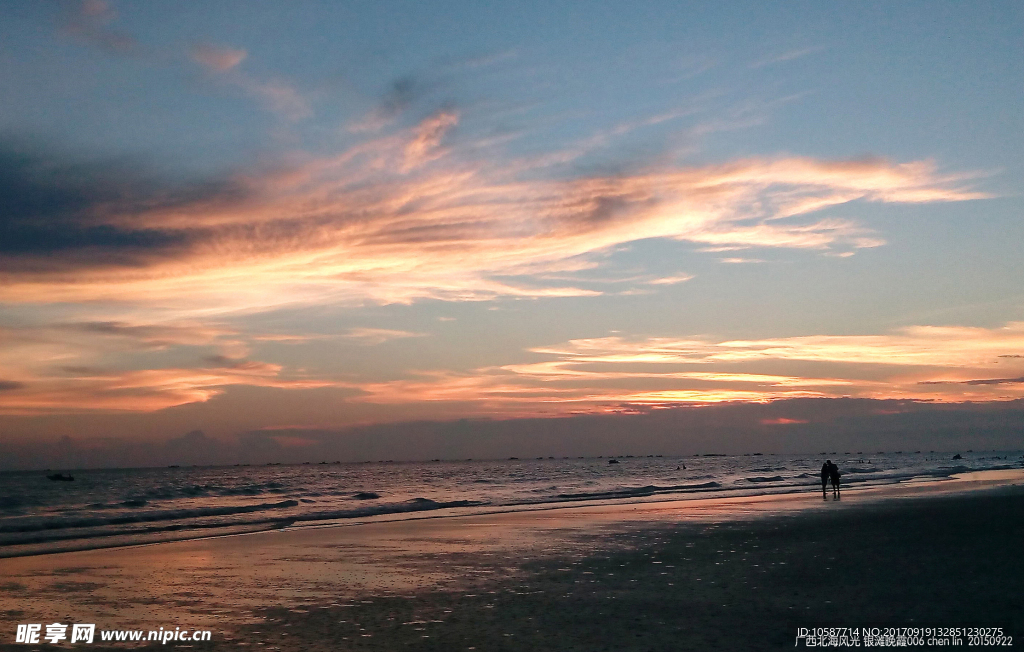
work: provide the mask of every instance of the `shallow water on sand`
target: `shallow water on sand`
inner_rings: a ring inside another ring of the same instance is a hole
[[[949,453],[832,453],[820,455],[711,455],[680,457],[642,457],[596,458],[396,463],[326,464],[90,470],[70,471],[73,482],[51,481],[44,472],[0,472],[0,557],[201,537],[387,515],[408,515],[444,509],[446,513],[484,508],[521,509],[586,501],[698,495],[710,497],[764,495],[804,491],[819,484],[819,469],[825,455],[840,464],[844,486],[870,487],[986,470],[1012,470],[1024,467],[1021,451],[965,453],[957,460]]]
[[[773,531],[810,514],[845,519],[857,514],[883,515],[897,503],[927,506],[930,497],[949,496],[960,502],[966,495],[1021,495],[1024,469],[1009,472],[973,473],[947,480],[855,487],[838,499],[822,500],[816,489],[797,493],[723,497],[689,496],[676,500],[650,496],[637,502],[608,501],[455,516],[418,515],[402,520],[364,522],[350,520],[328,527],[296,527],[241,536],[217,537],[124,549],[94,550],[0,560],[0,623],[11,632],[17,623],[59,620],[102,623],[109,628],[153,628],[166,624],[217,629],[219,640],[235,625],[258,622],[269,607],[303,614],[312,609],[343,609],[435,591],[469,597],[492,590],[494,581],[514,580],[530,563],[604,558],[619,549],[651,545],[666,532],[694,533],[690,546],[722,527],[758,527],[757,532]],[[772,563],[796,564],[800,559],[783,556]],[[889,518],[890,527],[900,531],[902,520]],[[594,578],[585,573],[576,578],[584,584]],[[709,564],[729,561],[715,557]]]

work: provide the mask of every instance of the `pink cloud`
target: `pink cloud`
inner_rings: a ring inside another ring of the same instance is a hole
[[[835,162],[801,158],[743,160],[716,166],[652,169],[631,175],[567,179],[519,178],[520,171],[459,157],[456,144],[441,145],[458,116],[444,111],[407,130],[364,142],[334,157],[305,159],[281,170],[236,176],[235,190],[171,207],[105,207],[98,220],[116,227],[188,234],[191,244],[170,255],[155,256],[136,267],[34,268],[29,272],[3,274],[0,301],[33,302],[115,299],[175,306],[181,310],[259,311],[282,305],[345,301],[408,302],[426,298],[456,301],[484,300],[500,296],[584,296],[601,294],[600,289],[551,286],[543,277],[563,270],[599,267],[598,256],[637,240],[657,238],[696,242],[717,251],[765,247],[828,251],[880,246],[884,241],[872,231],[846,218],[797,219],[807,207],[857,200],[884,202],[965,201],[984,196],[960,187],[957,176],[939,176],[928,163],[894,164],[879,160]],[[796,194],[803,208],[793,208]]]
[[[232,69],[239,65],[247,56],[247,51],[243,49],[236,49],[209,44],[200,44],[193,47],[191,51],[191,58],[201,65],[214,72],[224,72]]]
[[[442,155],[439,146],[444,135],[458,123],[459,117],[457,113],[449,111],[443,111],[423,121],[416,129],[414,138],[407,143],[404,150],[405,159],[402,169],[406,171],[430,161],[434,160]]]
[[[427,334],[392,329],[370,328],[353,328],[340,335],[340,337],[368,345],[374,345],[397,339],[401,339],[419,337],[425,336]]]
[[[110,28],[109,24],[117,19],[117,13],[109,3],[103,0],[84,0],[80,2],[70,2],[63,5],[60,21],[61,32],[83,43],[117,55],[131,55],[139,52],[138,40],[126,32]]]
[[[222,393],[227,386],[242,385],[283,389],[308,389],[326,387],[344,387],[348,384],[314,379],[289,379],[280,377],[282,366],[248,361],[225,367],[196,369],[168,368],[110,372],[82,370],[75,373],[27,378],[20,382],[20,387],[11,391],[0,392],[0,414],[23,414],[102,412],[149,412],[189,403],[204,402]]]
[[[550,358],[543,361],[483,368],[466,372],[422,372],[409,379],[358,384],[363,394],[353,400],[372,403],[447,402],[462,405],[464,410],[491,415],[555,414],[614,411],[625,405],[650,407],[727,402],[767,402],[792,398],[836,398],[843,397],[920,400],[943,402],[994,401],[1024,398],[1024,364],[1004,351],[1024,349],[1024,323],[1012,323],[1002,328],[988,329],[960,327],[913,327],[885,335],[855,336],[807,336],[755,341],[715,341],[702,338],[653,338],[630,340],[619,336],[571,341],[559,346],[534,348],[532,352]],[[769,361],[775,364],[785,363],[797,371],[804,370],[808,361],[828,370],[827,376],[796,373],[789,375],[759,373],[753,369]],[[804,422],[785,418],[763,423],[780,425]],[[990,369],[997,360],[1002,360],[997,378]]]
[[[442,370],[411,372],[404,378],[382,381],[346,375],[338,377],[288,373],[281,365],[247,360],[227,354],[205,356],[209,366],[198,368],[174,367],[119,371],[105,370],[101,362],[111,353],[166,346],[246,347],[247,341],[276,340],[275,336],[242,336],[231,330],[197,326],[129,324],[122,322],[85,322],[46,331],[0,331],[0,364],[6,370],[0,390],[0,412],[10,414],[90,411],[148,411],[209,400],[234,384],[294,391],[330,387],[347,390],[349,402],[405,405],[450,404],[467,414],[510,416],[616,411],[626,406],[647,408],[727,402],[766,402],[794,398],[863,398],[924,400],[944,402],[993,401],[1024,398],[1024,359],[1006,351],[1024,350],[1024,323],[1011,323],[998,329],[917,326],[879,335],[841,336],[817,335],[759,340],[720,341],[701,337],[629,339],[620,335],[571,341],[530,351],[544,360],[460,371]],[[421,334],[391,329],[355,328],[339,335],[367,345]],[[792,369],[788,374],[759,372],[765,363]]]

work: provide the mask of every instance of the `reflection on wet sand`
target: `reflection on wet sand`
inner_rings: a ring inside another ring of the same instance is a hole
[[[251,624],[266,621],[269,609],[299,610],[340,608],[385,599],[393,605],[425,595],[471,594],[498,581],[529,581],[531,565],[557,562],[576,572],[580,563],[650,546],[672,532],[701,542],[720,525],[737,532],[784,527],[807,518],[860,518],[864,514],[931,504],[936,500],[962,501],[972,496],[989,496],[993,491],[1022,496],[1014,485],[1024,484],[1024,471],[964,475],[949,481],[907,484],[848,491],[841,502],[821,501],[816,492],[749,497],[621,502],[452,517],[425,517],[396,520],[370,520],[330,527],[311,527],[119,549],[99,550],[0,560],[4,583],[0,611],[10,632],[17,622],[97,622],[106,627],[152,627],[169,623],[212,628],[221,636],[252,637]],[[691,583],[706,581],[699,574],[686,579]],[[575,581],[585,585],[589,576],[578,575]],[[797,563],[780,557],[773,564]]]

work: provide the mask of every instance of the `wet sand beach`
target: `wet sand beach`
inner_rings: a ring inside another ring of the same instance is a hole
[[[0,560],[0,649],[53,649],[52,645],[25,646],[13,643],[17,623],[96,623],[98,629],[176,627],[213,629],[213,643],[186,643],[196,649],[365,650],[767,650],[793,647],[798,626],[994,626],[1018,634],[1024,612],[1024,560],[1019,552],[1024,535],[1024,485],[1020,472],[1002,472],[937,483],[905,484],[869,491],[846,491],[839,502],[814,493],[748,498],[608,503],[547,510],[372,522],[335,527],[308,528],[144,546]],[[89,649],[125,649],[131,645],[95,642]]]

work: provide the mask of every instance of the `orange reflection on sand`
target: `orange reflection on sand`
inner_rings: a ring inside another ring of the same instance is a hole
[[[507,560],[507,568],[517,568],[524,558],[544,554],[577,554],[595,545],[595,538],[603,535],[606,545],[614,545],[617,534],[638,527],[760,519],[809,511],[830,511],[877,505],[896,498],[904,500],[939,495],[954,496],[974,491],[1024,484],[1024,470],[964,474],[953,479],[845,489],[842,501],[822,501],[816,486],[796,494],[677,499],[663,497],[625,501],[598,501],[558,507],[538,506],[512,511],[455,515],[450,512],[428,516],[389,515],[331,526],[309,527],[119,549],[107,549],[0,560],[0,575],[24,589],[0,593],[0,611],[17,610],[26,617],[70,613],[79,618],[95,617],[107,627],[150,626],[164,621],[171,612],[176,620],[194,626],[250,621],[253,609],[271,604],[297,608],[318,601],[339,605],[356,596],[403,595],[420,588],[457,587],[466,567],[438,562],[455,554],[483,554]]]

